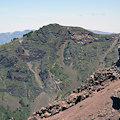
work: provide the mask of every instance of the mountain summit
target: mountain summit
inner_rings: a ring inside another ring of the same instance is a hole
[[[58,24],[51,24],[42,27],[38,30],[25,34],[21,39],[16,39],[10,42],[0,46],[0,90],[0,106],[2,117],[1,115],[1,120],[4,120],[8,118],[12,117],[16,119],[27,119],[29,115],[46,105],[53,102],[55,100],[59,100],[64,98],[70,95],[71,91],[81,85],[89,76],[91,74],[100,68],[109,67],[117,58],[117,45],[119,41],[119,34],[107,35],[101,35],[95,34],[91,32],[80,27],[62,26]]]

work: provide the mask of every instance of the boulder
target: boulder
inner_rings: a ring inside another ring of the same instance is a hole
[[[111,98],[113,101],[113,106],[111,106],[115,109],[119,110],[120,108],[120,88],[119,88],[115,90],[114,91],[111,97]]]

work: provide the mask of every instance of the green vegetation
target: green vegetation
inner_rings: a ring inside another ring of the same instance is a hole
[[[15,111],[11,112],[10,108],[9,107],[8,105],[7,108],[5,108],[2,106],[0,106],[0,119],[3,120],[9,120],[10,118],[14,118],[14,120],[18,120],[23,119],[21,120],[26,120],[29,114],[28,110],[27,109],[27,108],[24,109],[20,108]]]
[[[24,38],[25,36],[28,37],[34,32],[32,31],[28,33],[23,35]]]
[[[9,94],[8,98],[16,101],[14,106],[15,110],[13,112],[10,108],[11,100],[7,108],[4,104],[0,103],[0,112],[1,120],[10,119],[8,118],[12,117],[16,120],[20,119],[25,120],[29,115],[32,111],[31,105],[34,106],[34,102],[38,96],[45,93],[45,95],[50,94],[49,99],[55,100],[56,99],[60,99],[65,97],[70,94],[70,91],[79,86],[83,82],[85,81],[88,76],[98,69],[110,66],[117,58],[117,47],[116,45],[107,53],[108,50],[111,46],[115,40],[117,35],[98,35],[88,31],[82,28],[70,27],[61,26],[57,24],[49,24],[51,25],[45,26],[34,32],[29,33],[24,35],[22,39],[16,39],[9,43],[0,46],[0,101],[5,101],[5,93]],[[35,104],[41,104],[45,101],[39,101]],[[40,86],[41,82],[43,85]],[[35,108],[32,109],[35,110]]]
[[[18,39],[19,38],[14,38],[10,41],[14,41]]]

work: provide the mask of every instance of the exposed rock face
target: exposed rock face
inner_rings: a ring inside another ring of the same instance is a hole
[[[116,89],[113,93],[111,97],[111,98],[113,101],[113,108],[119,110],[120,108],[120,88],[118,89]]]
[[[40,119],[49,117],[60,112],[61,111],[63,111],[73,106],[79,102],[91,96],[96,92],[98,92],[106,87],[109,83],[110,82],[118,79],[119,76],[117,67],[115,66],[117,65],[115,65],[110,68],[108,68],[103,70],[99,70],[94,73],[90,76],[91,77],[87,79],[85,83],[80,86],[80,87],[76,89],[66,98],[62,100],[58,101],[54,101],[53,103],[48,105],[49,106],[44,107],[37,111],[38,112],[33,113],[33,116],[27,119],[30,120],[38,120]],[[117,95],[116,92],[112,98],[116,98],[115,94],[116,95],[120,97],[120,93],[119,95],[117,91]]]

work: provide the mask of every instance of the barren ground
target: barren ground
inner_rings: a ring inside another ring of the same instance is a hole
[[[41,119],[44,120],[117,120],[119,117],[120,113],[116,110],[112,108],[112,101],[110,97],[114,90],[120,87],[120,80],[116,80],[118,81],[110,82],[106,88],[94,94],[93,96],[86,99],[82,101],[76,105],[66,110],[48,118]]]

